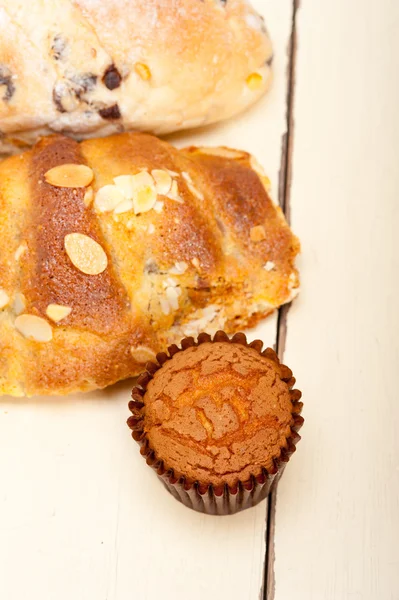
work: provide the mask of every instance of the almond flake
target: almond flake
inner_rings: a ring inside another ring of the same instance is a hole
[[[165,171],[167,171],[171,177],[179,177],[180,175],[181,174],[177,172],[169,169],[165,169]]]
[[[204,199],[204,195],[192,184],[188,182],[187,181],[187,186],[190,192],[200,200],[203,201]]]
[[[2,289],[0,289],[0,309],[2,309],[6,307],[9,304],[10,298],[6,292]]]
[[[182,171],[182,175],[185,181],[192,184],[193,182],[191,177],[189,173],[184,171]]]
[[[133,198],[133,205],[135,214],[147,212],[153,208],[155,208],[155,204],[161,204],[163,207],[163,203],[157,203],[157,195],[154,187],[146,186],[136,191]]]
[[[149,234],[153,234],[155,231],[155,227],[151,222],[148,226],[147,231]]]
[[[49,304],[46,309],[46,315],[53,321],[57,323],[68,316],[72,310],[70,307],[62,305],[56,304]]]
[[[161,213],[163,209],[164,203],[165,202],[160,201],[156,201],[153,207],[153,208],[157,213]]]
[[[195,187],[192,179],[188,172],[182,172],[182,175],[190,192],[199,199],[203,201],[204,197],[202,193]]]
[[[141,364],[145,364],[149,361],[154,360],[155,356],[155,352],[151,349],[145,346],[135,346],[137,347],[131,346],[130,351],[132,356],[135,361]]]
[[[225,158],[236,159],[244,158],[247,154],[245,152],[232,149],[224,147],[199,147],[198,150],[203,154],[220,156]]]
[[[251,241],[255,242],[259,242],[264,240],[266,237],[266,233],[264,227],[261,225],[257,225],[259,226],[255,226],[250,229],[250,237]]]
[[[23,254],[27,249],[27,245],[24,241],[23,243],[19,245],[19,246],[15,252],[14,257],[16,261],[20,261],[19,260]]]
[[[165,291],[166,297],[172,310],[178,310],[179,306],[178,299],[179,294],[177,293],[177,289],[174,287],[167,287]]]
[[[275,267],[275,263],[271,261],[267,261],[263,268],[267,271],[270,271],[274,269]]]
[[[258,73],[252,73],[247,77],[246,82],[247,85],[251,91],[255,91],[259,90],[262,86],[263,79],[261,75]]]
[[[115,185],[110,184],[104,186],[97,191],[94,203],[96,210],[100,212],[109,212],[114,210],[119,204],[125,200],[125,196],[119,188]]]
[[[157,193],[161,195],[167,195],[172,185],[172,179],[170,175],[167,171],[158,169],[151,170],[151,174],[154,179]]]
[[[52,329],[46,320],[38,316],[27,314],[19,315],[15,320],[15,327],[25,338],[40,342],[50,342],[53,336]]]
[[[79,164],[63,164],[53,168],[48,171],[44,175],[46,182],[56,187],[63,187],[72,188],[85,187],[89,185],[93,178],[93,172],[91,168],[85,165]]]
[[[182,274],[187,270],[188,266],[186,262],[184,261],[177,261],[179,262],[175,262],[174,266],[169,270],[169,273],[174,274],[178,274],[176,275]]]
[[[164,315],[169,315],[170,311],[170,305],[167,299],[163,297],[161,297],[160,300],[161,309]]]
[[[165,279],[164,284],[163,282],[164,287],[170,286],[175,287],[178,285],[178,282],[174,279],[170,277],[169,277]]]
[[[132,176],[132,185],[134,191],[147,186],[155,188],[155,183],[153,178],[151,174],[146,170],[141,170],[141,171]]]
[[[101,273],[106,269],[108,261],[106,253],[100,245],[95,240],[88,236],[80,233],[70,233],[65,236],[64,241],[65,249],[71,261],[76,268],[87,275],[97,275]]]
[[[23,293],[16,293],[14,298],[13,305],[13,311],[15,315],[19,315],[20,314],[25,310],[26,306],[26,301],[25,297]]]
[[[170,199],[179,203],[183,204],[184,202],[182,198],[180,197],[177,183],[174,179],[170,190],[167,196]]]
[[[118,189],[122,192],[123,196],[127,198],[133,198],[133,188],[132,175],[122,175],[114,178],[113,180]]]
[[[85,194],[83,200],[84,203],[87,208],[90,206],[93,200],[94,195],[93,188],[89,186],[85,192]]]
[[[119,176],[113,179],[116,185],[117,185],[127,199],[133,200],[133,206],[135,214],[146,212],[152,209],[156,201],[157,197],[154,180],[148,172],[144,170],[134,175]]]
[[[194,257],[191,261],[194,267],[198,270],[200,270],[200,263],[198,258],[196,257]]]
[[[133,201],[130,199],[124,199],[123,201],[118,204],[114,210],[114,214],[119,214],[127,212],[133,209]]]

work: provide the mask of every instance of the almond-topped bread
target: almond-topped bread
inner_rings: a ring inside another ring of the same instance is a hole
[[[79,139],[112,134],[127,130],[146,131],[158,134],[207,124],[227,118],[243,110],[254,102],[269,88],[271,81],[272,48],[263,20],[245,0],[33,0],[1,0],[0,8],[0,153],[13,152],[33,143],[41,136],[53,133],[66,133]]]
[[[60,135],[44,138],[29,151],[0,162],[0,394],[24,395],[65,393],[99,388],[141,372],[144,364],[170,343],[203,330],[211,333],[223,327],[228,333],[252,325],[297,294],[299,283],[294,261],[300,245],[289,228],[280,209],[273,204],[268,194],[268,180],[253,157],[245,152],[223,148],[189,148],[180,151],[153,136],[138,133],[78,142]]]

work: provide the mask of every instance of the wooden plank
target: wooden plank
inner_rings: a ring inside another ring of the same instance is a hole
[[[397,80],[399,69],[399,4],[393,0],[337,0],[328,3],[315,0],[302,0],[297,16],[298,36],[294,123],[293,181],[291,193],[291,224],[302,240],[302,293],[289,313],[284,360],[292,367],[305,397],[303,438],[278,488],[275,542],[275,600],[350,600],[396,600],[399,596],[399,550],[396,540],[399,529],[399,410],[395,376],[399,363],[398,266],[397,233],[399,229],[399,115],[397,107]]]
[[[296,22],[299,0],[292,0],[292,18],[290,39],[287,51],[288,58],[287,71],[287,96],[286,119],[286,132],[283,138],[282,153],[279,182],[279,202],[284,212],[286,219],[290,224],[290,194],[292,178],[292,168],[293,134],[294,130],[293,111],[294,104],[296,55],[297,39]],[[276,522],[276,506],[278,489],[274,488],[271,492],[267,500],[266,541],[266,553],[262,597],[266,600],[273,598],[275,589],[275,574],[274,570],[275,558],[275,543],[274,545]],[[283,362],[287,328],[287,318],[291,303],[280,308],[278,312],[275,351]]]
[[[10,600],[55,598],[59,600],[124,600],[131,597],[142,600],[183,599],[189,594],[191,599],[226,597],[232,600],[258,599],[262,583],[265,549],[265,503],[234,517],[222,518],[205,517],[183,507],[167,494],[140,456],[125,424],[131,383],[123,383],[104,391],[73,397],[24,400],[0,399],[0,598]],[[272,92],[253,109],[230,122],[198,132],[176,136],[177,144],[223,144],[251,150],[266,168],[272,180],[276,198],[282,138],[285,131],[287,47],[291,23],[291,0],[258,0],[254,4],[263,13],[274,40],[276,78]],[[270,318],[249,336],[262,338],[272,346],[276,335],[276,318]]]

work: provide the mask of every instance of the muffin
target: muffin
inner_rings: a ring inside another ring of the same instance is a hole
[[[269,348],[262,352],[262,342],[257,340],[248,345],[244,333],[235,334],[231,340],[224,332],[218,331],[213,339],[207,334],[200,334],[196,343],[192,337],[182,340],[181,347],[169,346],[168,353],[157,354],[157,363],[147,363],[146,370],[138,379],[129,405],[132,415],[128,420],[134,439],[140,443],[142,453],[171,493],[188,507],[209,514],[230,514],[254,505],[266,497],[272,486],[280,476],[300,437],[297,432],[302,425],[300,391],[291,389],[295,382],[290,369],[280,363],[274,351]]]

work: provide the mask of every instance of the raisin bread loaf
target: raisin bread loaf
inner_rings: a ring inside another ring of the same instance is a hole
[[[180,151],[149,134],[124,134],[79,142],[60,135],[44,138],[28,152],[7,158],[0,163],[0,394],[24,395],[65,393],[102,387],[141,372],[146,361],[169,344],[204,330],[211,333],[223,327],[228,333],[250,326],[296,295],[299,283],[294,261],[300,245],[284,220],[283,212],[270,201],[267,178],[250,154],[225,148],[190,148]]]
[[[245,0],[113,0],[0,0],[0,152],[11,152],[33,143],[41,136],[56,132],[66,133],[81,139],[129,130],[149,131],[159,134],[210,123],[229,117],[245,108],[259,98],[269,86],[271,79],[272,48],[262,20]]]

